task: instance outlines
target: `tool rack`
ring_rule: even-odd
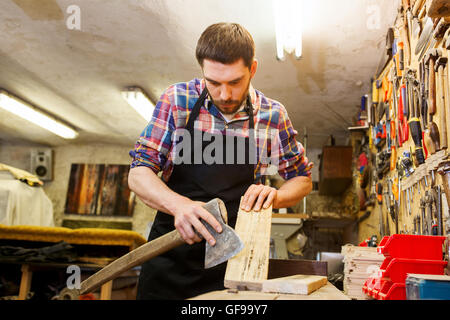
[[[379,240],[394,234],[448,236],[450,231],[449,203],[450,199],[450,162],[448,147],[450,140],[450,75],[448,62],[450,47],[450,17],[439,16],[433,6],[436,1],[428,0],[402,1],[399,8],[397,18],[393,26],[389,28],[386,37],[386,49],[378,69],[371,81],[370,91],[362,97],[358,124],[362,130],[351,130],[353,140],[358,140],[359,147],[354,155],[355,162],[362,152],[368,158],[367,165],[359,167],[357,191],[365,197],[361,202],[359,217],[371,211],[370,217],[359,223],[360,241],[376,234]],[[448,245],[446,251],[448,257]]]

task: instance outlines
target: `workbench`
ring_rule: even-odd
[[[228,289],[209,292],[189,299],[190,300],[352,300],[328,281],[326,285],[308,295],[292,294],[267,293],[251,290],[242,290]],[[267,279],[274,279],[298,274],[311,275],[327,276],[328,272],[328,262],[311,260],[291,259],[269,259],[269,267]]]
[[[82,270],[96,272],[115,259],[145,243],[146,239],[136,232],[127,230],[95,228],[88,228],[72,229],[61,227],[17,226],[6,226],[0,224],[0,242],[15,246],[22,247],[28,246],[31,247],[50,245],[63,241],[75,247],[77,253],[86,253],[87,256],[80,256],[79,261],[71,263],[59,263],[52,261],[35,262],[25,261],[11,261],[5,258],[0,259],[0,263],[19,265],[22,273],[19,294],[19,300],[25,300],[31,287],[32,276],[34,271],[49,269],[57,269],[66,268],[70,265],[78,265]],[[100,300],[108,300],[111,298],[111,293],[113,286],[112,280],[102,286],[100,292]],[[92,256],[96,252],[101,252],[101,256]],[[111,253],[108,257],[104,257],[103,253]]]
[[[351,300],[349,297],[329,282],[326,285],[308,295],[294,294],[267,293],[254,291],[240,291],[228,290],[228,289],[210,292],[194,297],[188,300]]]

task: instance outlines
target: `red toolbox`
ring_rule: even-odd
[[[408,273],[435,274],[444,274],[444,269],[447,265],[447,261],[443,261],[443,253],[442,246],[446,237],[434,236],[408,235],[400,235],[396,234],[389,237],[384,237],[376,249],[386,257],[381,266],[378,274],[367,279],[363,286],[362,291],[367,295],[375,299],[384,300],[406,300],[406,288],[405,283]]]

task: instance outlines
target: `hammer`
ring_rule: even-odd
[[[436,93],[435,72],[435,62],[438,57],[438,53],[436,49],[431,49],[428,53],[425,58],[425,63],[430,66],[429,67],[429,82],[428,80],[429,88],[429,102],[428,106],[429,106],[428,110],[430,115],[434,115],[436,112]]]
[[[441,150],[440,143],[440,135],[438,127],[434,121],[433,122],[432,117],[436,112],[436,93],[435,70],[435,62],[438,56],[438,53],[436,49],[431,49],[428,53],[425,58],[425,64],[429,66],[429,76],[428,87],[429,85],[428,96],[429,100],[428,107],[429,118],[430,122],[428,128],[425,133],[425,140],[427,148],[432,155],[437,151]]]
[[[442,56],[442,53],[440,49],[438,49],[437,52],[439,58],[436,61],[435,67],[438,74],[439,83],[440,87],[440,91],[436,91],[439,93],[440,106],[440,110],[439,114],[440,118],[440,147],[443,149],[447,149],[447,137],[446,116],[446,112],[448,101],[448,87],[447,70],[446,66],[447,62],[447,57]]]
[[[142,264],[146,261],[177,247],[185,243],[181,236],[176,229],[137,248],[109,264],[82,282],[79,289],[74,289],[64,288],[56,299],[61,300],[78,300],[80,295],[91,292],[105,283],[115,278],[124,272],[134,267]],[[202,206],[213,215],[220,224],[223,232],[219,233],[205,221],[201,221],[216,240],[216,244],[212,247],[207,241],[205,248],[205,268],[210,268],[226,261],[237,254],[242,250],[244,245],[240,238],[233,229],[227,225],[227,213],[225,205],[222,200],[215,198]]]

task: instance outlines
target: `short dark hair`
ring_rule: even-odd
[[[252,63],[254,58],[255,48],[253,39],[250,33],[242,26],[236,23],[218,23],[210,26],[203,32],[198,41],[196,49],[196,59],[203,68],[203,60],[208,59],[225,64],[230,64],[236,62],[241,58],[244,60],[244,64],[250,69]]]

